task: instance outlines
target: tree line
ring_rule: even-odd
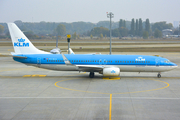
[[[14,22],[24,33],[27,37],[36,39],[40,39],[45,37],[54,38],[58,35],[59,37],[63,37],[67,34],[71,34],[73,39],[79,38],[80,36],[83,37],[88,36],[92,38],[95,37],[103,38],[104,37],[109,37],[109,28],[110,22],[108,21],[101,21],[96,24],[88,22],[81,22],[65,23],[45,22],[33,23],[27,22],[23,22],[19,20],[18,20]],[[162,22],[150,23],[150,22],[149,18],[144,21],[140,18],[138,19],[134,19],[134,18],[130,21],[120,19],[119,22],[112,22],[112,36],[121,38],[122,37],[128,37],[126,36],[133,37],[144,37],[142,38],[146,39],[149,37],[153,37],[158,38],[162,37],[162,32],[160,32],[164,29],[170,29],[173,27],[171,23]],[[4,23],[0,23],[0,36],[9,36],[9,32],[7,26],[8,25]]]
[[[127,24],[129,27],[129,21],[128,21],[121,19],[119,21],[119,27],[114,29],[112,29],[112,36],[115,37],[128,37],[126,36],[133,37],[144,37],[142,38],[146,39],[150,37],[161,38],[162,36],[162,30],[165,29],[170,29],[174,26],[170,23],[166,23],[165,21],[162,22],[150,23],[150,21],[151,20],[147,19],[143,22],[141,18],[135,20],[134,18],[133,18],[130,23],[130,28],[127,27]],[[91,36],[108,36],[109,38],[109,29],[102,27],[96,27],[86,33],[88,34],[86,35]]]

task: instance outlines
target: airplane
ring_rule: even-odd
[[[46,69],[54,70],[59,71],[70,71],[89,72],[89,77],[92,78],[94,77],[96,72],[103,75],[104,76],[113,77],[120,76],[120,72],[158,72],[157,77],[160,78],[161,76],[161,72],[169,71],[174,69],[178,67],[175,63],[169,61],[168,59],[156,56],[140,55],[115,55],[93,54],[63,54],[62,52],[59,54],[54,54],[37,49],[23,33],[14,23],[8,23],[8,26],[10,33],[15,53],[11,53],[14,60],[21,63],[28,65]]]

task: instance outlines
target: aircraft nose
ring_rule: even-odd
[[[173,65],[176,69],[178,66],[178,65],[174,63],[173,64]]]

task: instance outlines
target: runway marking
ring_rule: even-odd
[[[109,112],[109,120],[111,120],[111,116],[112,104],[112,94],[110,94],[110,99]]]
[[[0,97],[0,99],[110,99],[110,97]],[[180,100],[180,98],[165,98],[151,97],[113,97],[113,99],[135,99],[148,100],[146,99],[153,100]]]
[[[48,75],[42,75],[37,74],[33,75],[25,75],[22,77],[46,77]]]
[[[22,77],[31,77],[31,75],[25,75]]]
[[[32,75],[32,77],[46,77],[48,75],[43,75],[35,74],[37,75]]]
[[[102,78],[105,80],[119,80],[120,78],[121,77],[117,77],[113,78]]]
[[[78,73],[81,74],[85,74],[87,72],[82,72],[84,73]]]
[[[54,85],[59,88],[68,90],[82,92],[89,93],[104,94],[127,94],[136,93],[147,92],[159,90],[164,89],[168,87],[169,87],[169,83],[168,83],[164,81],[153,79],[149,79],[147,80],[151,80],[164,83],[167,85],[164,87],[154,89],[139,91],[129,92],[115,93],[109,93],[97,92],[87,91],[74,89],[62,87],[57,85],[57,83],[64,82],[64,81],[73,80],[71,79],[67,79],[65,80],[57,81]],[[143,79],[147,79],[145,78],[140,78]]]

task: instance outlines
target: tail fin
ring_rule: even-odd
[[[8,23],[8,27],[10,32],[11,38],[13,45],[15,53],[16,54],[49,54],[48,52],[42,51],[36,48],[23,33],[16,25],[17,24],[12,23]]]

